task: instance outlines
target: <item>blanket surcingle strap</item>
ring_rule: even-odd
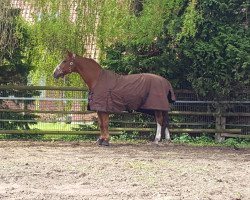
[[[153,114],[155,110],[168,111],[170,108],[170,103],[175,101],[176,99],[173,89],[169,81],[160,76],[148,73],[127,75],[119,75],[111,71],[103,69],[96,84],[93,89],[89,92],[88,103],[88,109],[94,111],[101,111],[109,113],[119,113],[123,111],[136,111],[145,113],[149,114]]]

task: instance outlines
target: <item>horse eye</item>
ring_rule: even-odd
[[[67,61],[64,60],[62,63],[66,63]]]

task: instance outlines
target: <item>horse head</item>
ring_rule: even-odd
[[[53,74],[54,78],[58,79],[58,78],[62,77],[62,78],[66,75],[76,71],[76,65],[75,63],[76,55],[70,52],[68,52],[66,56],[62,62],[55,68]]]

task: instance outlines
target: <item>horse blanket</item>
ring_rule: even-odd
[[[155,110],[167,111],[171,108],[169,104],[175,101],[176,99],[173,89],[169,81],[160,76],[148,73],[127,75],[119,75],[113,72],[108,70],[102,69],[98,80],[96,84],[93,89],[89,91],[88,102],[88,109],[95,111],[101,111],[111,113],[118,113],[124,111],[136,111],[145,113],[149,114],[153,114]]]

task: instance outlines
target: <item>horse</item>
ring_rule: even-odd
[[[168,128],[169,122],[168,112],[170,108],[170,103],[173,103],[176,99],[172,86],[168,80],[160,76],[148,73],[125,75],[120,75],[109,70],[104,69],[93,59],[84,57],[68,52],[64,59],[54,70],[53,75],[55,79],[62,78],[66,75],[72,73],[78,73],[89,88],[88,101],[88,110],[97,111],[98,121],[101,134],[97,141],[97,145],[109,146],[109,131],[108,127],[109,121],[109,114],[116,113],[120,113],[124,111],[137,111],[143,113],[154,115],[157,126],[155,138],[155,143],[158,143],[164,136],[167,141],[170,141],[170,133]]]

